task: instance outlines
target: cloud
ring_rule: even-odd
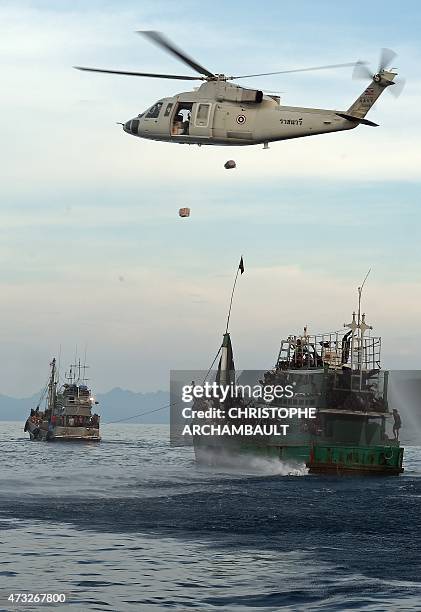
[[[170,369],[206,369],[212,360],[224,332],[232,275],[204,275],[200,278],[190,278],[171,270],[147,270],[141,267],[130,269],[129,282],[119,283],[112,264],[92,278],[87,271],[73,282],[66,279],[36,284],[36,290],[32,291],[31,284],[16,285],[2,283],[0,287],[3,297],[3,317],[9,323],[3,333],[0,354],[3,365],[0,380],[1,392],[16,395],[30,394],[40,388],[46,376],[49,359],[61,349],[63,364],[73,357],[76,344],[82,352],[87,344],[93,382],[98,391],[104,391],[118,384],[136,390],[167,388]],[[231,328],[237,366],[241,369],[271,367],[275,362],[281,338],[300,333],[305,324],[311,334],[335,331],[351,320],[357,297],[356,286],[339,276],[312,272],[296,266],[251,267],[246,263],[246,271],[238,284],[231,319]],[[373,334],[384,335],[385,367],[409,367],[421,369],[417,347],[421,338],[419,332],[413,331],[410,342],[402,339],[402,313],[405,312],[405,329],[418,330],[421,283],[380,282],[370,279],[365,291],[363,303],[368,322],[374,326]],[[200,295],[199,302],[191,298]]]

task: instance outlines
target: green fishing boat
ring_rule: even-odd
[[[381,369],[381,338],[372,335],[372,329],[361,310],[361,288],[359,288],[358,313],[354,312],[351,321],[339,331],[310,335],[305,327],[301,335],[291,335],[282,341],[274,368],[266,372],[235,372],[232,346],[229,331],[224,334],[216,380],[218,384],[248,386],[252,379],[263,388],[277,385],[295,390],[291,396],[273,400],[269,403],[245,396],[240,400],[231,398],[226,401],[223,422],[233,424],[231,407],[240,406],[250,409],[241,423],[262,427],[281,423],[276,408],[296,415],[289,418],[287,435],[234,435],[193,436],[196,461],[210,465],[233,464],[239,457],[252,456],[280,460],[292,466],[305,464],[310,473],[361,474],[397,475],[403,471],[403,449],[400,445],[396,431],[391,435],[393,416],[389,410],[387,394],[388,372]],[[255,407],[255,417],[248,416],[251,407]],[[268,416],[262,408],[271,409]],[[311,408],[312,418],[306,418]],[[242,421],[235,418],[236,426]]]

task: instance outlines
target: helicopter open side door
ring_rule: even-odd
[[[212,138],[213,134],[213,130],[214,116],[216,104],[209,102],[196,102],[193,106],[190,124],[190,135],[197,137]]]

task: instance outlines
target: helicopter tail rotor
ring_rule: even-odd
[[[355,80],[371,80],[374,76],[368,67],[367,68],[366,62],[358,61],[355,65],[353,72],[352,78]]]
[[[392,95],[396,98],[398,98],[401,94],[406,84],[406,80],[403,78],[401,78],[394,82],[394,87],[390,88],[389,90]]]
[[[377,72],[379,73],[384,70],[390,66],[393,60],[398,55],[393,50],[386,48],[382,48],[381,50],[378,69]]]
[[[388,72],[395,74],[394,70],[389,68],[392,62],[397,56],[396,52],[387,48],[383,48],[380,53],[378,68],[376,73],[373,73],[367,66],[367,62],[358,61],[353,72],[353,79],[360,80],[373,80],[376,82],[380,82],[384,74]],[[394,87],[388,88],[391,94],[397,97],[401,94],[406,82],[403,78],[398,80],[390,82],[390,78],[388,83]]]

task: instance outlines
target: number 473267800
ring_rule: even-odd
[[[66,599],[66,595],[63,593],[11,593],[6,600],[11,603],[18,604],[29,604],[33,603],[44,604],[50,604],[65,603]]]

